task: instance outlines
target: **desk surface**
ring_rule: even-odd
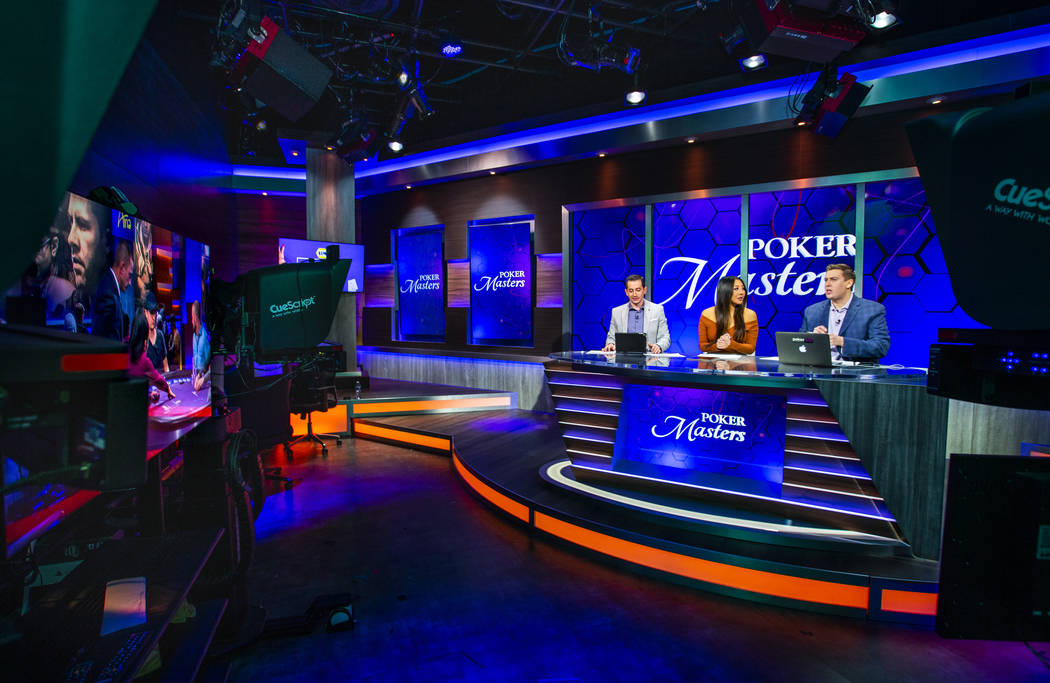
[[[810,384],[815,380],[835,380],[891,384],[926,385],[926,369],[897,366],[863,365],[839,365],[828,368],[783,364],[774,358],[750,356],[700,357],[672,357],[667,355],[598,353],[575,351],[552,353],[550,358],[583,366],[590,371],[646,377],[654,380],[693,381],[704,383],[715,381],[727,384],[758,384],[776,386],[797,386]]]

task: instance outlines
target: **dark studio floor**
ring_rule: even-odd
[[[448,458],[350,438],[340,447],[331,444],[327,459],[299,444],[290,463],[281,452],[266,454],[265,463],[279,465],[297,482],[293,489],[271,493],[257,522],[258,544],[248,583],[253,602],[264,606],[271,618],[301,615],[317,594],[350,592],[361,596],[354,602],[356,629],[347,632],[263,641],[238,653],[233,661],[232,681],[576,681],[773,680],[796,681],[1050,681],[1050,648],[1044,643],[945,640],[928,630],[821,615],[741,601],[674,585],[616,568],[539,538],[479,502],[456,478]]]

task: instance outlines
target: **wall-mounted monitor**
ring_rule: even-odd
[[[362,292],[364,281],[364,245],[286,238],[278,238],[278,264],[289,263],[299,263],[325,260],[327,245],[338,244],[340,260],[350,260],[350,266],[342,292]]]

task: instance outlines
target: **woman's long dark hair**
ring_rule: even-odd
[[[132,323],[129,344],[130,355],[132,362],[137,362],[143,354],[145,350],[145,344],[148,334],[148,324],[146,320],[144,310],[139,308],[136,312]]]
[[[744,284],[740,277],[728,276],[720,279],[717,284],[715,313],[716,321],[716,338],[721,337],[730,327],[734,327],[733,339],[738,342],[746,341],[747,332],[744,320],[744,310],[747,302],[746,285],[744,302],[736,308],[731,326],[729,319],[732,306],[732,298],[734,285],[738,281]]]

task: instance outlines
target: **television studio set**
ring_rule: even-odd
[[[481,2],[370,0],[71,0],[9,7],[13,68],[5,71],[9,224],[0,253],[0,453],[4,558],[0,575],[0,649],[11,681],[512,681],[878,680],[1029,681],[1050,679],[1050,11],[1044,2],[865,0],[488,0]]]

